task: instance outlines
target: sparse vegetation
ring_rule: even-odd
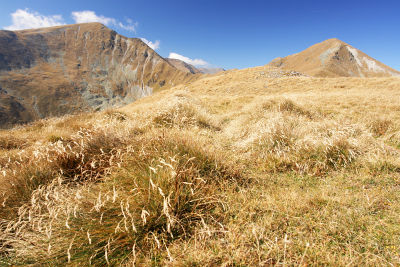
[[[392,123],[390,120],[386,119],[378,119],[371,122],[370,127],[372,132],[375,136],[379,137],[385,134],[389,129],[392,124]]]
[[[194,103],[192,103],[182,96],[180,96],[177,100],[167,104],[165,109],[159,111],[153,119],[154,125],[161,127],[176,127],[180,128],[195,127],[215,130],[216,131],[220,130],[219,126],[213,120],[208,114]]]
[[[201,79],[191,84],[158,93],[121,109],[40,121],[31,125],[0,133],[0,205],[0,263],[14,265],[113,265],[227,266],[314,265],[367,266],[400,264],[400,198],[398,192],[400,181],[399,141],[398,122],[400,118],[398,106],[392,99],[399,94],[400,82],[397,78],[367,79],[320,79],[301,77],[267,78],[268,88],[264,87],[266,80],[257,78],[260,71],[268,71],[262,67],[248,70],[232,71]],[[370,101],[379,96],[380,101]]]

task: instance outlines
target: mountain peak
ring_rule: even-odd
[[[326,77],[371,77],[394,76],[399,76],[400,72],[395,70],[372,58],[361,51],[346,43],[336,38],[332,38],[316,44],[299,53],[282,58],[278,57],[269,63],[270,66],[280,67],[287,70],[293,70],[313,76]]]
[[[328,42],[337,42],[344,43],[344,44],[346,43],[341,40],[335,37],[333,38],[327,39],[321,43]]]
[[[79,29],[81,28],[90,31],[105,30],[112,31],[114,31],[103,24],[98,22],[90,22],[88,23],[70,24],[54,26],[50,27],[38,28],[29,29],[17,30],[13,32],[26,34],[35,33],[45,33],[54,31],[59,30],[76,29],[74,28]]]

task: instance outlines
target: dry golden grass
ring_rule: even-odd
[[[9,264],[94,265],[250,266],[281,265],[400,265],[400,198],[398,192],[400,184],[400,89],[400,78],[330,78],[291,77],[271,78],[270,73],[277,70],[267,67],[230,71],[205,78],[161,92],[118,110],[40,121],[28,126],[0,133],[1,165],[1,208],[0,262]]]

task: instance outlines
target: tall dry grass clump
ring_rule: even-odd
[[[373,136],[365,125],[339,121],[331,117],[325,117],[318,112],[306,108],[289,99],[273,98],[265,101],[259,101],[252,108],[253,112],[242,119],[241,131],[237,133],[239,137],[235,143],[237,147],[248,154],[258,167],[262,166],[263,170],[274,173],[293,172],[311,175],[325,175],[331,171],[346,169],[352,166],[357,167],[355,163],[361,157],[363,161],[378,154],[390,153]]]
[[[55,142],[50,142],[46,145],[33,148],[25,153],[21,152],[19,156],[8,160],[2,167],[1,172],[4,177],[0,182],[3,189],[3,193],[0,199],[3,205],[2,211],[0,212],[2,216],[14,214],[19,206],[30,199],[31,193],[40,186],[49,183],[56,177],[60,175],[68,182],[81,183],[98,179],[101,175],[105,174],[110,167],[118,163],[121,157],[121,152],[120,148],[124,145],[124,140],[113,135],[100,131],[87,130],[85,131],[80,131],[66,140],[59,140]]]
[[[371,131],[374,135],[378,137],[382,136],[388,132],[393,123],[391,120],[385,119],[376,119],[371,122],[369,126]]]
[[[288,122],[283,121],[274,123],[256,140],[253,155],[258,159],[258,163],[265,167],[265,171],[278,172],[296,171],[303,174],[320,175],[325,174],[331,170],[338,170],[342,168],[350,167],[363,152],[362,140],[356,138],[341,130],[326,131],[325,133],[317,132],[311,127],[319,127],[321,126],[303,123],[286,118]]]
[[[152,121],[156,126],[160,127],[164,127],[191,128],[196,127],[202,129],[207,129],[215,131],[221,130],[216,120],[205,111],[203,107],[192,98],[181,94],[177,94],[172,98],[164,99],[165,103],[160,104],[161,107],[156,113]]]
[[[301,106],[297,104],[292,100],[290,99],[281,98],[277,98],[275,99],[271,99],[262,103],[261,108],[261,110],[268,110],[281,112],[299,116],[304,116],[310,119],[317,117],[317,112],[312,112]]]
[[[226,164],[218,157],[187,136],[178,137],[175,132],[166,134],[159,132],[118,139],[114,135],[103,132],[80,132],[71,143],[75,145],[64,144],[60,141],[46,147],[45,151],[37,152],[41,161],[48,160],[46,180],[29,187],[30,193],[24,192],[25,196],[31,195],[30,201],[20,202],[17,219],[2,222],[1,250],[4,260],[12,264],[62,264],[69,263],[80,264],[111,265],[143,260],[144,256],[152,255],[153,258],[168,249],[168,244],[173,240],[190,237],[194,231],[209,231],[211,226],[223,227],[219,224],[222,214],[214,211],[225,208],[219,196],[221,187],[224,183],[242,180],[239,170]],[[24,172],[21,179],[28,179]]]

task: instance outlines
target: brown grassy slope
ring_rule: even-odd
[[[86,23],[46,28],[17,31],[0,31],[0,86],[3,97],[0,98],[0,126],[7,127],[17,122],[22,123],[43,118],[124,105],[132,102],[136,99],[162,89],[169,88],[181,82],[188,82],[198,77],[178,70],[170,64],[139,39],[125,37],[99,23]],[[16,103],[10,105],[10,100]]]
[[[4,207],[2,211],[1,260],[13,264],[66,264],[121,264],[191,266],[277,265],[400,265],[398,250],[400,233],[399,221],[400,201],[398,194],[400,164],[399,159],[400,137],[399,78],[338,78],[330,79],[292,76],[297,74],[269,67],[258,67],[239,71],[230,71],[157,93],[118,110],[37,122],[32,126],[1,132],[4,177],[1,181]]]
[[[295,70],[312,76],[323,77],[380,77],[399,76],[400,72],[391,68],[376,60],[350,45],[335,38],[336,39],[329,39],[323,42],[314,45],[301,52],[282,58],[276,58],[268,64],[271,66],[280,67],[286,70]]]

